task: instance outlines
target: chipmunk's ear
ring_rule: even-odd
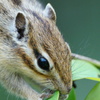
[[[51,5],[52,4],[48,3],[45,8],[43,12],[44,15],[49,18],[55,21],[56,21],[56,13],[54,9]]]
[[[26,26],[26,18],[24,14],[20,13],[18,13],[15,20],[15,26],[17,30],[18,34],[17,38],[19,39],[23,38],[25,34],[27,24]]]

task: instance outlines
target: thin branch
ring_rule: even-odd
[[[72,59],[78,59],[86,61],[94,65],[95,65],[100,68],[100,61],[95,60],[88,57],[87,57],[73,53],[72,54]]]

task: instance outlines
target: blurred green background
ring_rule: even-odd
[[[68,42],[71,48],[72,52],[84,55],[95,59],[100,60],[100,39],[99,41],[100,35],[100,0],[41,0],[41,1],[44,5],[48,3],[48,2],[52,4],[56,11],[57,15],[57,25],[59,29],[63,35],[64,39]],[[84,100],[87,94],[96,83],[95,81],[85,80],[78,80],[80,81],[76,81],[77,87],[75,90],[77,98],[77,100]],[[6,92],[6,90],[1,87],[0,90],[0,100],[20,100],[18,97],[16,98],[10,94]]]

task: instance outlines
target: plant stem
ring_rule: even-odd
[[[99,69],[100,67],[100,61],[95,60],[88,57],[83,56],[78,54],[72,53],[72,59],[78,59],[86,61],[98,67]]]

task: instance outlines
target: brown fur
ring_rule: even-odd
[[[58,90],[63,94],[68,94],[72,86],[71,71],[70,63],[71,61],[71,52],[69,48],[66,44],[63,38],[56,25],[56,21],[47,17],[43,14],[43,10],[40,4],[34,0],[33,1],[29,0],[6,0],[7,6],[4,4],[4,0],[1,0],[0,3],[0,54],[0,66],[0,70],[7,70],[4,72],[7,72],[9,80],[8,83],[12,85],[8,87],[7,82],[2,78],[4,77],[0,77],[1,83],[3,83],[6,88],[11,91],[22,97],[25,95],[25,99],[29,100],[33,100],[34,97],[35,99],[34,100],[38,100],[36,99],[40,97],[40,94],[39,94],[35,91],[25,82],[23,77],[21,76],[27,77],[41,86],[48,88],[52,90]],[[44,53],[48,55],[47,58],[48,62],[53,66],[50,67],[52,67],[48,73],[44,70],[39,70],[36,66],[34,61],[37,60],[37,53],[41,54],[42,57]],[[18,39],[18,30],[16,29],[22,29],[20,28],[25,28],[25,32],[22,34],[24,34],[22,38]],[[12,83],[11,77],[15,77],[14,76],[16,72],[16,77],[21,78],[20,79],[20,81],[16,79],[16,84]],[[21,14],[17,17],[16,17],[19,12]],[[37,9],[34,9],[38,6],[36,5],[39,5]],[[17,86],[18,90],[15,88]],[[4,62],[6,63],[4,65],[3,61]],[[6,77],[6,74],[3,76]],[[0,75],[2,74],[0,71]],[[4,50],[7,49],[7,51]],[[15,90],[17,91],[12,91]]]

